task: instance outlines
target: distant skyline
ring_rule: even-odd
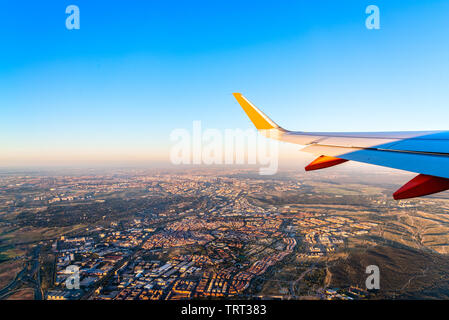
[[[123,2],[74,0],[58,2],[4,3],[0,12],[0,115],[0,166],[149,163],[168,161],[169,134],[175,128],[191,129],[193,120],[201,120],[204,128],[253,128],[231,93],[241,92],[280,125],[291,130],[316,131],[355,131],[448,130],[449,106],[449,2],[445,0],[417,1],[382,0],[358,1],[246,1],[129,1]],[[71,3],[80,7],[81,30],[67,30],[65,8]],[[365,8],[372,3],[380,8],[381,30],[367,30]],[[283,146],[283,156],[290,152],[299,153],[297,146]]]

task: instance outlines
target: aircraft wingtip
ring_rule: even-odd
[[[237,101],[241,106],[251,121],[255,126],[258,130],[273,129],[278,129],[281,128],[277,125],[270,119],[261,111],[256,107],[249,102],[241,93],[233,93],[233,94]]]

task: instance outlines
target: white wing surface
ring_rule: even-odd
[[[319,157],[306,168],[307,171],[321,169],[349,161],[354,161],[387,167],[419,173],[419,175],[401,188],[394,195],[394,199],[404,199],[431,194],[449,189],[449,131],[390,132],[344,133],[322,132],[295,132],[286,130],[280,127],[249,101],[241,93],[234,93],[234,96],[258,130],[266,137],[304,146],[302,151],[314,154]]]

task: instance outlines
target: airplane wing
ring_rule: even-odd
[[[306,167],[306,171],[321,169],[340,164],[347,161],[355,161],[418,173],[420,174],[410,181],[393,194],[394,200],[407,199],[431,194],[449,189],[449,131],[390,132],[346,133],[318,132],[296,132],[285,130],[279,126],[249,101],[241,93],[232,93],[260,133],[269,138],[305,146],[301,151],[314,154],[319,157]]]

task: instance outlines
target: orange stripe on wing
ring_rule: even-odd
[[[340,164],[349,161],[344,159],[334,157],[326,156],[320,156],[307,166],[305,168],[306,171],[311,171],[326,168]]]

